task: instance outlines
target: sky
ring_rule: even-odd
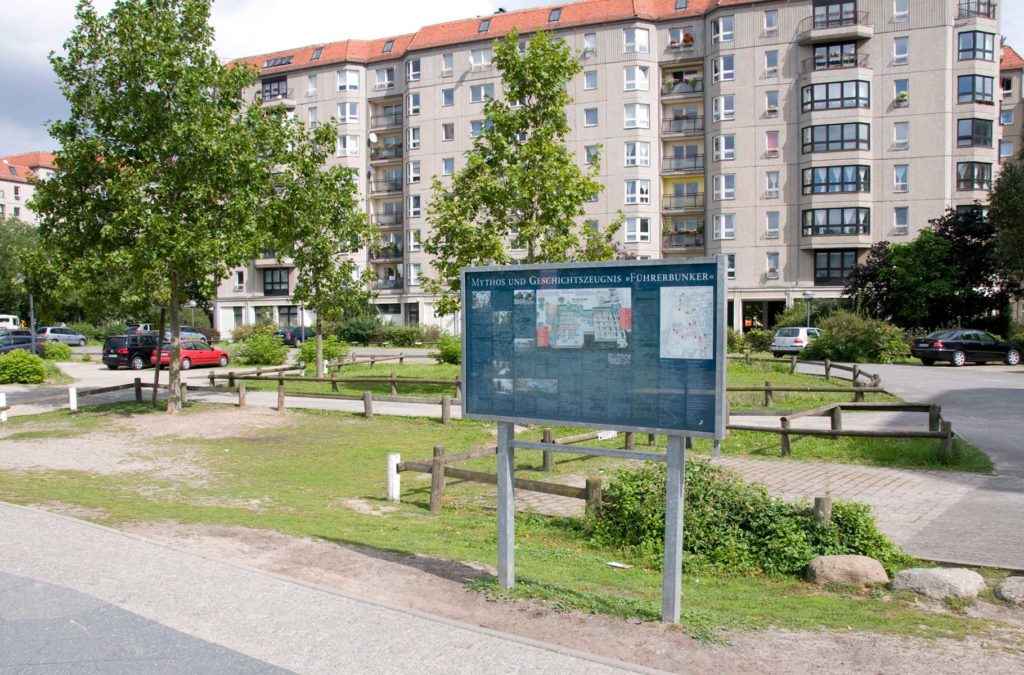
[[[216,50],[221,57],[232,58],[317,43],[354,38],[368,39],[413,32],[421,26],[493,13],[499,6],[509,10],[556,4],[556,0],[369,0],[214,0],[211,20],[216,31]],[[8,93],[0,110],[0,155],[55,148],[45,129],[47,121],[66,117],[68,108],[56,85],[47,57],[51,50],[59,50],[74,25],[75,0],[0,0],[2,15],[16,19],[18,30],[7,30],[0,45],[0,91]],[[1024,55],[1024,1],[1002,0],[1003,34]],[[114,5],[114,0],[93,0],[95,8],[104,12]]]

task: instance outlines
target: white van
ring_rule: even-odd
[[[0,330],[11,329],[11,330],[20,328],[20,321],[17,315],[0,314]]]

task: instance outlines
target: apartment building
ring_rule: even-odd
[[[0,157],[0,218],[16,218],[32,224],[38,224],[38,216],[26,205],[34,193],[34,186],[29,179],[45,179],[52,175],[55,170],[55,155],[45,152],[31,152]]]
[[[1024,60],[1011,46],[1004,46],[1000,66],[1001,83],[1000,88],[1002,95],[1000,103],[1000,117],[1001,137],[999,143],[999,161],[1001,162],[1007,158],[1016,156],[1020,153],[1024,139]]]
[[[729,324],[738,329],[756,318],[766,325],[787,305],[808,296],[839,297],[846,274],[877,240],[907,241],[947,208],[987,198],[1002,136],[994,101],[1001,93],[998,2],[987,0],[588,0],[435,25],[405,36],[311,46],[243,59],[261,68],[261,84],[248,94],[268,105],[280,105],[311,126],[328,123],[338,126],[337,162],[356,168],[368,214],[380,230],[381,247],[359,254],[360,263],[374,270],[378,306],[391,321],[436,324],[455,331],[453,317],[439,318],[418,280],[433,270],[420,244],[431,234],[426,219],[432,176],[446,176],[463,166],[463,156],[486,125],[482,109],[487,97],[502,96],[500,75],[492,66],[492,42],[516,27],[524,44],[537,29],[553,32],[578,53],[584,71],[569,85],[574,101],[566,112],[574,129],[567,142],[582,165],[599,150],[604,191],[586,207],[586,220],[604,226],[622,212],[626,219],[618,241],[636,257],[729,256]],[[269,253],[221,284],[214,318],[222,332],[261,316],[287,324],[298,316],[290,298],[295,270]]]

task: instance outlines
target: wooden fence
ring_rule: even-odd
[[[798,364],[822,366],[826,382],[831,380],[833,370],[851,373],[851,382],[858,383],[862,377],[868,387],[880,387],[881,377],[877,374],[873,374],[863,370],[859,364],[849,365],[834,363],[827,359],[822,361],[798,360],[796,353],[789,356],[790,373],[795,373]],[[777,358],[753,357],[749,351],[741,354],[728,354],[727,359],[744,361],[748,366],[756,362],[765,363],[779,363],[784,362]]]

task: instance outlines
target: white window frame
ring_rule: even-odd
[[[764,54],[765,58],[765,74],[769,77],[774,77],[778,76],[779,70],[779,50],[766,50]],[[774,54],[774,65],[771,65],[770,60],[771,62],[770,56]]]
[[[493,51],[491,47],[484,47],[471,50],[470,62],[473,70],[485,70],[492,68],[493,55]]]
[[[587,166],[591,164],[599,157],[599,147],[596,145],[586,145],[584,148],[584,162]]]
[[[731,81],[735,80],[735,54],[727,54],[718,57],[712,61],[712,82],[715,83]],[[726,59],[731,60],[732,64],[730,68],[726,70]]]
[[[1012,108],[1010,109],[1000,111],[999,120],[999,126],[1008,126],[1013,125],[1014,121],[1014,112]]]
[[[650,87],[649,66],[633,65],[623,67],[624,77],[624,91],[649,91]]]
[[[649,30],[642,28],[628,28],[623,30],[623,53],[649,53]]]
[[[598,88],[598,70],[590,70],[588,71],[584,71],[584,91],[595,90]]]
[[[909,136],[910,135],[909,131],[910,125],[909,121],[899,121],[893,123],[893,140],[892,144],[894,150],[908,150],[910,141]],[[901,139],[900,130],[905,130],[905,137]]]
[[[421,162],[418,160],[412,160],[407,163],[407,175],[409,184],[413,184],[421,182]]]
[[[1014,157],[1014,152],[1013,141],[1009,139],[1001,139],[999,142],[999,159],[1003,160]],[[1004,152],[1004,148],[1008,149]]]
[[[893,65],[905,65],[909,64],[909,36],[899,36],[894,37],[893,46]],[[901,53],[898,48],[901,44],[905,45],[905,51]]]
[[[419,115],[421,111],[421,106],[420,104],[421,96],[419,92],[414,92],[407,95],[407,114],[410,116]]]
[[[893,168],[893,193],[907,193],[909,190],[909,164],[896,164]],[[900,181],[899,178],[900,169],[903,169],[904,176],[904,180]]]
[[[780,253],[776,251],[770,251],[765,253],[766,277],[770,279],[775,279],[779,278],[780,270]]]
[[[910,0],[893,0],[893,22],[904,22],[909,20],[909,8]]]
[[[893,234],[907,234],[909,231],[909,206],[897,206],[893,208]],[[898,223],[901,212],[906,222],[902,224]]]
[[[419,127],[409,127],[407,131],[407,146],[409,150],[421,148],[421,135]]]
[[[773,9],[764,11],[763,22],[764,33],[767,35],[777,35],[779,31],[779,14],[778,10]]]
[[[419,58],[415,58],[406,62],[406,82],[415,82],[420,80],[422,75],[421,68],[421,62]]]
[[[772,239],[776,239],[780,237],[781,227],[781,216],[780,211],[774,210],[770,211],[767,211],[765,215],[766,238]]]
[[[628,167],[633,166],[650,166],[650,143],[646,141],[628,141],[624,143],[624,165]]]
[[[765,175],[766,184],[765,191],[765,199],[778,199],[781,195],[781,175],[779,171],[767,171]]]
[[[735,134],[722,134],[713,137],[713,161],[725,161],[734,160],[736,156]]]
[[[308,110],[308,119],[310,128],[316,128],[319,122],[318,117],[318,106],[311,106]]]
[[[347,156],[352,157],[359,156],[359,136],[355,135],[339,134],[337,138],[337,144],[336,153],[338,157]]]
[[[411,252],[418,252],[422,250],[422,244],[421,229],[410,229],[408,232],[408,250]]]
[[[736,174],[718,174],[713,177],[713,201],[724,201],[735,200],[736,196]]]
[[[624,105],[624,129],[650,129],[650,105],[645,103],[630,103]]]
[[[584,127],[596,127],[599,123],[599,115],[598,108],[594,107],[595,108],[584,108]],[[589,121],[592,115],[594,121]]]
[[[374,89],[377,90],[393,89],[395,85],[395,78],[394,67],[384,67],[375,69],[375,75],[376,79]]]
[[[450,157],[448,158],[442,158],[442,175],[446,176],[451,175],[455,172],[455,157]]]
[[[735,24],[733,15],[727,15],[715,19],[711,21],[712,37],[712,44],[716,44],[724,42],[730,42],[734,40],[735,35],[734,30]]]
[[[597,33],[584,33],[584,40],[583,55],[596,55],[597,51]]]
[[[651,197],[650,179],[629,179],[624,181],[625,193],[625,199],[624,203],[628,205],[643,204],[649,204]]]
[[[420,217],[422,212],[422,201],[420,195],[410,195],[407,200],[408,208],[408,215],[410,218],[415,217]]]
[[[713,214],[713,231],[712,235],[714,240],[730,240],[735,239],[735,221],[736,215],[732,213]]]
[[[454,123],[449,122],[447,123],[442,123],[442,132],[441,136],[442,138],[442,142],[447,142],[454,141],[455,137],[455,127]]]
[[[411,286],[420,286],[421,263],[407,263],[407,274],[408,284]]]
[[[736,254],[726,254],[727,262],[727,269],[726,271],[728,280],[734,280],[736,277]]]
[[[307,96],[315,96],[318,92],[318,77],[315,73],[307,76]]]
[[[470,86],[470,103],[486,103],[487,100],[494,100],[494,83],[485,83]]]
[[[449,107],[454,106],[455,100],[455,88],[446,88],[442,90],[442,107]],[[450,95],[450,102],[446,102],[449,100]]]
[[[765,130],[765,157],[774,158],[780,157],[781,153],[781,135],[779,130]],[[774,148],[771,142],[774,137]]]
[[[354,69],[341,69],[337,71],[338,81],[338,91],[359,91],[359,71]]]
[[[338,122],[342,124],[355,123],[359,122],[359,101],[343,101],[338,103],[337,108],[337,114]]]
[[[442,53],[442,60],[441,77],[449,77],[453,75],[454,65],[454,57],[453,53]]]
[[[648,217],[629,217],[625,219],[624,238],[626,243],[634,243],[649,242],[651,239],[651,219]]]
[[[768,117],[778,117],[780,113],[779,109],[780,107],[780,98],[778,90],[769,90],[765,92],[765,115]],[[774,95],[775,101],[774,105],[770,101],[771,95]]]
[[[735,120],[735,95],[729,93],[728,95],[718,96],[713,99],[713,122],[731,121]],[[731,100],[732,107],[726,107],[726,103]]]

